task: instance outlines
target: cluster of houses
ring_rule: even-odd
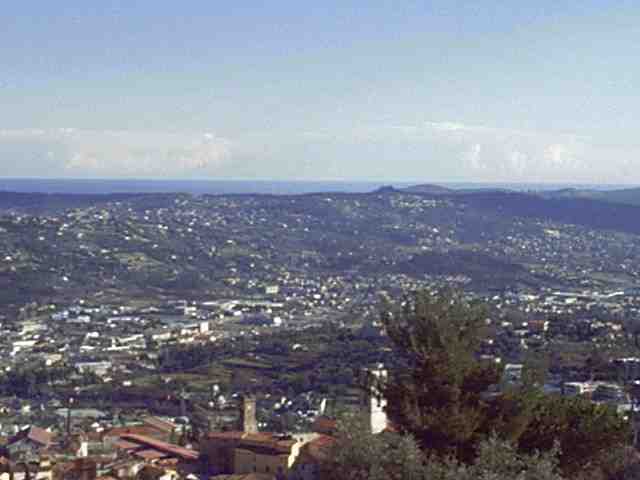
[[[80,431],[68,422],[66,431],[51,431],[31,425],[4,440],[0,453],[0,480],[54,480],[58,479],[101,480],[144,478],[160,480],[194,479],[239,480],[315,480],[323,473],[335,443],[336,421],[319,415],[309,432],[284,434],[260,431],[256,415],[256,397],[246,394],[240,403],[239,418],[234,428],[204,432],[197,438],[189,438],[179,434],[181,426],[167,419],[148,416],[126,425]],[[362,396],[362,406],[372,433],[377,434],[388,430],[383,401],[373,392]]]

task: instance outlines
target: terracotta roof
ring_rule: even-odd
[[[146,436],[133,434],[126,434],[121,437],[128,441],[140,444],[142,446],[146,446],[172,456],[178,457],[184,460],[197,460],[199,456],[198,452],[165,442],[160,441],[154,438]]]
[[[134,455],[148,461],[160,459],[166,457],[167,455],[166,453],[153,449],[146,449],[148,450],[143,450],[135,452]]]
[[[303,451],[306,454],[312,459],[318,461],[322,461],[328,459],[332,453],[332,449],[336,442],[334,437],[326,435],[320,435],[319,437],[311,441],[304,446]]]
[[[264,432],[250,433],[238,431],[231,431],[229,432],[213,432],[208,435],[209,439],[233,442],[232,443],[238,448],[251,449],[256,448],[272,450],[277,453],[290,453],[292,446],[297,443],[294,439],[288,438],[282,438],[280,435],[268,432]]]
[[[240,440],[246,432],[238,431],[221,431],[219,432],[211,432],[208,434],[208,438],[226,440]]]
[[[24,439],[27,439],[44,447],[48,447],[51,443],[53,439],[53,434],[45,430],[35,426],[31,426],[23,430],[10,439],[8,443],[10,445]]]
[[[177,425],[171,422],[162,419],[157,417],[146,417],[142,419],[143,423],[149,426],[158,430],[166,433],[170,433],[177,428]]]
[[[126,434],[132,434],[146,436],[153,436],[163,432],[159,431],[159,430],[148,425],[134,425],[136,426],[120,427],[115,427],[104,433],[104,437],[120,437]]]
[[[290,453],[291,447],[297,443],[295,440],[282,438],[270,433],[247,433],[242,438],[240,442],[240,446],[251,446],[272,448],[273,449],[285,453]]]
[[[114,446],[121,449],[126,450],[131,450],[135,449],[140,448],[140,444],[131,442],[121,439],[119,439],[114,442]]]

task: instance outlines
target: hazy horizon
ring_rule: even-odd
[[[0,177],[0,192],[60,194],[110,194],[163,193],[174,194],[181,193],[197,195],[206,194],[223,195],[232,194],[249,194],[290,195],[337,192],[346,193],[364,193],[373,192],[380,188],[390,186],[400,189],[420,185],[431,185],[443,187],[453,190],[507,190],[519,192],[533,192],[556,191],[571,188],[578,190],[606,191],[621,190],[640,187],[636,185],[555,183],[443,182],[406,181],[390,179],[386,181],[364,180],[299,180],[255,179],[161,179],[49,178],[12,178]]]
[[[95,6],[74,0],[61,4],[30,1],[8,4],[0,21],[0,160],[3,176],[48,178],[275,179],[286,181],[379,181],[429,178],[428,182],[562,183],[640,185],[640,143],[637,139],[639,103],[634,80],[640,70],[636,61],[640,48],[640,6],[632,2],[589,1],[570,6],[547,0],[516,7],[489,2],[350,2],[325,2],[314,6],[285,1],[261,5],[237,3],[222,5],[196,0],[187,5],[141,1],[133,5],[107,1]]]

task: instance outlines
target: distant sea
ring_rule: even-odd
[[[542,183],[538,184],[510,183],[478,183],[411,181],[301,181],[267,180],[172,180],[126,179],[45,179],[22,178],[0,178],[0,191],[32,193],[97,194],[122,193],[188,193],[197,195],[204,194],[298,194],[322,192],[369,192],[381,187],[390,185],[399,188],[420,184],[429,183],[455,189],[508,189],[518,191],[540,191],[567,188],[580,188],[602,190],[610,190],[622,188],[632,188],[632,185],[556,184]]]

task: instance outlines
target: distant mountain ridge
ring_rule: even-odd
[[[640,206],[640,187],[612,189],[608,190],[603,190],[594,188],[570,187],[553,190],[529,190],[525,192],[515,189],[497,187],[493,188],[489,187],[465,188],[452,188],[434,184],[420,184],[402,188],[396,190],[405,193],[410,193],[428,195],[458,195],[478,193],[500,192],[503,193],[525,193],[535,195],[547,199],[575,199],[592,200],[636,206]]]
[[[419,184],[400,189],[400,191],[407,193],[411,193],[434,194],[438,195],[445,194],[455,194],[457,190],[450,188],[434,184]]]
[[[487,186],[469,187],[453,188],[435,184],[420,184],[398,189],[398,191],[405,193],[410,193],[430,195],[460,195],[474,193],[501,192],[502,193],[516,192],[519,190],[506,188],[497,186],[495,187]]]
[[[640,206],[640,187],[610,190],[605,190],[569,188],[554,191],[542,192],[541,195],[546,198],[565,199],[574,199],[578,198],[604,201],[612,203],[617,203],[638,206]]]

